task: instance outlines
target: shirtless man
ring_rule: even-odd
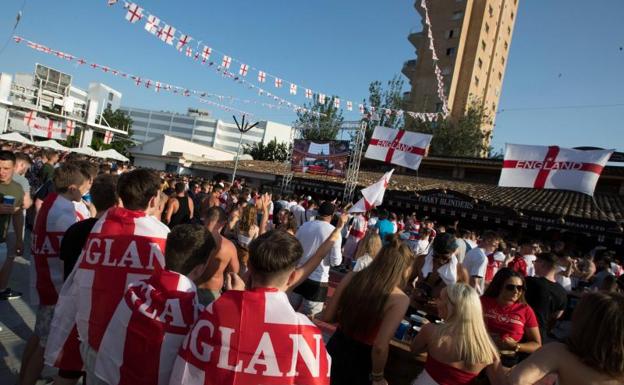
[[[214,237],[217,244],[216,252],[208,259],[205,270],[201,277],[195,282],[198,288],[198,295],[199,301],[202,305],[206,306],[215,300],[220,296],[222,288],[224,284],[224,273],[229,272],[239,273],[239,263],[236,248],[232,242],[221,235],[221,231],[227,222],[227,217],[225,211],[221,208],[216,206],[208,208],[204,213],[203,218],[206,227]]]

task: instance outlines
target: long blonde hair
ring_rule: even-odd
[[[380,250],[382,246],[381,239],[378,234],[372,231],[368,231],[365,236],[358,244],[356,251],[354,255],[354,260],[358,259],[367,253],[371,258],[374,258]]]
[[[244,233],[248,233],[251,229],[257,222],[257,211],[256,207],[252,205],[247,205],[249,206],[244,207],[239,223],[239,228],[240,232]]]
[[[468,365],[491,364],[498,355],[498,351],[488,333],[485,325],[481,303],[477,292],[471,287],[462,283],[446,286],[446,292],[448,299],[447,309],[448,313],[445,323],[437,326],[434,333],[434,340],[439,340],[444,336],[450,336],[452,340],[452,345],[459,360],[464,362]]]

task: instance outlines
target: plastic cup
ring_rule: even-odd
[[[15,197],[10,195],[4,195],[3,198],[3,204],[12,205],[16,204],[15,203]]]
[[[395,333],[395,338],[402,341],[410,325],[409,321],[403,320],[397,329]]]

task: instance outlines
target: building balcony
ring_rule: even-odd
[[[402,72],[404,75],[410,79],[415,75],[417,66],[417,60],[413,59],[411,60],[405,61],[402,68]]]
[[[417,32],[411,31],[409,35],[408,36],[408,40],[414,47],[419,48],[422,44],[424,37],[425,37],[423,31],[419,31]]]

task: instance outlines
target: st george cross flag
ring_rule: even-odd
[[[95,369],[96,375],[108,385],[155,384],[167,384],[178,352],[186,335],[198,319],[199,311],[195,285],[186,276],[170,271],[163,270],[152,275],[149,279],[131,283],[123,298],[119,304],[106,330],[99,350]]]
[[[614,150],[591,150],[587,151],[563,148],[556,146],[542,146],[507,144],[499,185],[506,187],[526,187],[538,189],[556,189],[576,191],[592,196],[597,182],[602,171]]]
[[[366,212],[382,204],[386,189],[394,170],[393,168],[392,170],[384,174],[378,181],[360,191],[363,197],[348,211],[351,213]]]
[[[33,261],[31,265],[31,303],[45,305],[53,305],[57,304],[58,294],[63,284],[63,262],[59,259],[60,244],[66,230],[75,223],[90,217],[89,212],[84,203],[71,201],[55,193],[51,193],[45,199],[36,217],[32,240],[32,251]]]
[[[241,385],[254,384],[277,385],[329,385],[331,361],[322,338],[322,332],[305,316],[294,311],[285,293],[275,289],[255,288],[247,291],[228,291],[210,305],[201,313],[198,321],[185,339],[174,366],[169,385]]]
[[[138,5],[134,3],[130,3],[127,9],[128,9],[127,13],[125,17],[130,23],[134,23],[140,20],[143,16],[143,8],[139,7]]]
[[[63,350],[76,327],[81,341],[97,352],[106,329],[129,284],[150,277],[154,271],[162,270],[164,266],[163,252],[169,229],[157,219],[142,212],[117,207],[109,209],[96,223],[91,231],[79,260],[62,288],[51,325],[49,337],[45,352],[45,362],[51,364],[56,363],[63,354]]]
[[[399,130],[381,126],[377,126],[374,131],[365,155],[366,158],[374,159],[414,169],[418,169],[421,161],[427,151],[432,135]]]
[[[146,23],[144,29],[150,33],[155,35],[159,31],[160,27],[160,19],[157,17],[153,15],[149,15]]]
[[[111,143],[114,136],[114,135],[112,131],[106,131],[105,135],[104,136],[104,141],[102,141],[106,144],[110,144]]]

